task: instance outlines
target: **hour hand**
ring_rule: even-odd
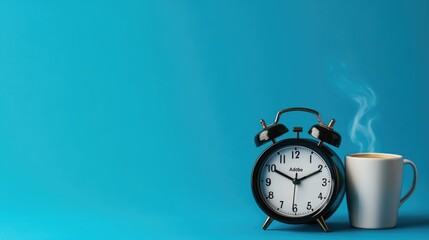
[[[282,176],[287,178],[288,179],[292,181],[296,180],[295,179],[289,176],[284,173],[279,171],[277,169],[274,171]]]

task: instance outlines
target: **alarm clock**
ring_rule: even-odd
[[[339,157],[326,144],[339,147],[341,142],[341,136],[333,130],[334,118],[327,125],[323,123],[321,116],[317,111],[307,108],[295,107],[281,110],[277,114],[274,122],[267,126],[264,120],[260,120],[263,128],[255,137],[255,143],[258,147],[268,142],[273,142],[257,159],[253,169],[251,180],[252,193],[257,204],[264,213],[268,216],[262,227],[265,231],[273,220],[289,224],[318,223],[325,232],[329,231],[326,221],[338,208],[344,196],[345,188],[345,174],[344,167]],[[307,112],[317,116],[318,123],[312,126],[308,132],[314,139],[301,138],[302,127],[294,127],[295,136],[281,140],[276,139],[288,132],[288,128],[279,122],[281,115],[293,111]]]

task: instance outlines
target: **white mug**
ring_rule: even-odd
[[[416,166],[412,161],[404,159],[401,155],[379,153],[359,153],[346,156],[345,160],[346,176],[346,192],[350,223],[353,227],[370,229],[389,228],[395,227],[397,222],[398,209],[411,195],[414,191],[417,183],[418,175]],[[409,164],[413,167],[414,177],[413,182],[410,190],[406,193],[404,197],[400,198],[403,172],[403,165]]]

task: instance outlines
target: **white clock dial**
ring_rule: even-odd
[[[332,194],[333,186],[333,182],[330,171],[326,163],[320,155],[309,148],[297,145],[292,145],[280,149],[272,153],[267,159],[260,170],[259,177],[259,188],[262,198],[271,209],[281,215],[288,217],[302,217],[316,213],[323,209],[327,204]]]

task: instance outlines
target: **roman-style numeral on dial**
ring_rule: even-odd
[[[281,164],[284,163],[282,164],[286,163],[286,155],[283,155],[283,154],[279,156],[280,158],[280,164]]]

